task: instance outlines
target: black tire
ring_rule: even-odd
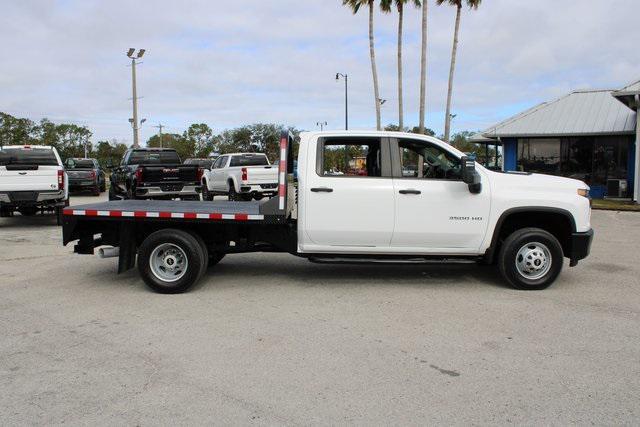
[[[202,194],[202,200],[205,201],[210,201],[214,200],[214,198],[213,194],[209,192],[207,185],[204,181],[202,184]]]
[[[22,216],[32,216],[36,215],[38,209],[34,206],[22,206],[24,207],[19,207],[18,210]]]
[[[92,190],[92,195],[95,196],[99,196],[100,194],[100,189],[99,185],[95,185],[97,186]]]
[[[106,190],[106,180],[103,179],[100,185],[100,192],[105,192]]]
[[[561,245],[555,237],[547,231],[536,228],[525,228],[513,232],[502,244],[498,258],[498,265],[501,275],[513,288],[523,290],[541,290],[550,286],[560,274],[563,264],[563,253]],[[518,261],[525,268],[541,268],[541,271],[534,271],[532,277],[527,277],[525,273],[521,273],[517,265]],[[546,262],[550,262],[548,269],[544,273]],[[543,274],[537,278],[534,273]],[[521,250],[523,251],[520,256],[518,255]]]
[[[117,200],[121,200],[121,198],[120,197],[116,195],[115,190],[113,185],[111,185],[108,192],[108,199],[111,201]]]
[[[189,233],[195,238],[199,245],[203,254],[202,261],[201,269],[199,278],[201,278],[207,270],[210,258],[208,249],[205,242],[200,235],[195,232],[190,231]]]
[[[138,251],[138,269],[142,278],[148,287],[159,293],[172,294],[185,292],[197,282],[203,271],[202,267],[205,262],[205,255],[200,244],[194,235],[182,230],[174,229],[163,229],[149,235],[143,242]],[[164,244],[176,245],[186,256],[186,267],[183,275],[176,280],[172,281],[164,280],[153,272],[150,263],[151,256],[154,250]]]
[[[235,186],[231,183],[229,183],[228,195],[228,199],[231,201],[235,201],[239,200],[239,196],[235,189]]]

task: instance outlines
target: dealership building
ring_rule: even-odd
[[[472,141],[491,148],[491,152],[498,153],[502,150],[502,168],[506,171],[525,171],[565,176],[582,180],[590,185],[592,197],[629,198],[638,201],[640,158],[637,142],[640,138],[640,118],[638,114],[640,91],[640,80],[617,90],[577,90],[555,100],[542,103],[503,121],[475,135]]]

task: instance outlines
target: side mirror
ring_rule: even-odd
[[[468,185],[470,193],[476,194],[481,192],[481,183],[480,176],[477,172],[475,167],[476,165],[475,160],[467,156],[463,156],[461,159],[462,169],[462,180]]]

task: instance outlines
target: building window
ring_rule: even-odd
[[[592,178],[593,151],[594,141],[594,137],[580,137],[578,138],[564,138],[561,145],[562,149],[561,175],[571,178],[581,180],[590,185]]]
[[[560,139],[550,138],[545,139],[520,139],[518,143],[517,162],[518,170],[550,174],[560,174],[560,169],[561,147]]]
[[[595,139],[594,149],[593,176],[592,180],[594,185],[602,185],[606,186],[609,179],[627,179],[627,172],[630,138],[626,137],[604,137]]]

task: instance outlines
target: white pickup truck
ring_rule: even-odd
[[[278,177],[278,169],[270,164],[266,155],[261,153],[232,153],[222,155],[216,160],[210,169],[205,171],[202,178],[202,190],[203,200],[210,201],[217,195],[227,195],[230,200],[242,200],[249,201],[253,199],[260,200],[265,197],[271,197],[277,193]]]
[[[60,226],[61,221],[62,209],[68,205],[68,177],[56,149],[49,146],[26,145],[22,146],[0,146],[0,216],[4,217],[13,215],[16,210],[25,216],[35,215],[38,211],[56,211]]]
[[[74,252],[91,255],[98,246],[103,256],[119,256],[119,272],[137,266],[146,284],[158,292],[173,293],[185,291],[203,275],[208,266],[217,263],[227,254],[264,251],[285,252],[317,262],[420,262],[436,260],[464,260],[496,265],[506,281],[515,288],[529,290],[546,288],[559,276],[566,257],[572,267],[589,254],[593,235],[590,223],[589,187],[581,181],[546,175],[496,172],[486,169],[451,146],[433,137],[405,133],[341,131],[301,134],[297,174],[293,173],[292,137],[286,133],[281,137],[278,196],[266,201],[229,201],[187,202],[127,200],[74,207],[64,211],[63,244],[78,240]]]

